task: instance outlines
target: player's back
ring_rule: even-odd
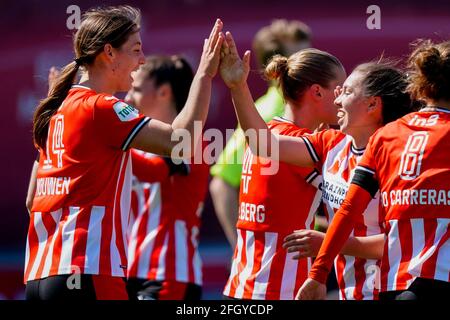
[[[369,143],[370,147],[369,152],[360,165],[373,171],[380,186],[381,200],[388,238],[385,247],[385,254],[382,261],[382,290],[405,290],[415,278],[420,277],[448,281],[450,280],[450,189],[448,185],[450,178],[450,166],[448,160],[448,153],[450,149],[450,111],[445,109],[433,109],[427,108],[417,112],[411,113],[379,130]]]

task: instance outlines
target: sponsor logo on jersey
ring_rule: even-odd
[[[125,122],[133,120],[139,117],[139,111],[132,106],[125,103],[121,101],[117,101],[113,106],[114,109],[120,121]]]

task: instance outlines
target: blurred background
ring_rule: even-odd
[[[51,66],[63,66],[74,58],[71,39],[72,31],[67,28],[66,21],[70,15],[66,11],[69,5],[78,5],[82,12],[94,6],[128,4],[141,8],[143,18],[142,34],[144,54],[183,54],[194,67],[198,64],[203,42],[216,18],[221,17],[226,29],[232,31],[241,53],[250,48],[253,36],[261,28],[277,18],[296,19],[303,21],[311,27],[313,35],[313,47],[333,53],[341,60],[349,73],[356,64],[385,55],[390,57],[403,58],[409,53],[409,43],[418,38],[429,38],[440,40],[450,39],[450,4],[449,0],[409,1],[322,1],[282,0],[228,0],[224,1],[190,0],[102,1],[85,0],[70,1],[25,1],[18,0],[0,3],[0,32],[3,43],[0,52],[0,91],[1,103],[0,132],[3,144],[0,160],[0,299],[24,299],[22,278],[28,219],[25,201],[30,170],[37,153],[32,143],[31,122],[33,111],[39,100],[45,96],[47,89],[47,74]],[[211,201],[208,194],[203,215],[203,225],[201,231],[200,250],[204,263],[204,299],[219,299],[227,278],[232,251],[227,242],[215,215]],[[214,83],[211,106],[206,128],[218,128],[224,132],[226,128],[235,128],[236,121],[229,94],[218,77]],[[374,4],[381,8],[381,30],[369,30],[365,24],[369,16],[366,12],[367,7]],[[255,99],[264,93],[267,87],[252,62],[254,67],[248,80]]]

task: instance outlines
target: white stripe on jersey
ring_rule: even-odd
[[[381,271],[379,265],[377,265],[378,260],[367,259],[364,265],[365,277],[362,288],[363,300],[374,300],[374,289],[380,290],[381,280]]]
[[[116,217],[118,208],[116,208],[116,202],[118,194],[120,193],[119,186],[121,180],[120,177],[122,173],[123,166],[129,163],[125,164],[125,159],[128,153],[124,153],[121,160],[121,164],[119,169],[119,173],[116,185],[116,189],[115,193],[112,214],[112,236],[110,246],[110,252],[111,274],[114,276],[125,276],[124,271],[121,267],[117,262],[120,262],[121,260],[119,252],[117,245],[116,224]]]
[[[89,270],[89,272],[94,274],[98,274],[99,270],[100,260],[100,246],[102,234],[102,223],[105,213],[105,206],[92,206],[89,224],[89,231],[87,237],[86,252],[85,267],[85,271]]]
[[[450,237],[441,247],[438,254],[436,264],[436,269],[434,277],[435,279],[450,282]],[[443,225],[443,226],[447,225],[447,233],[450,227],[450,219],[437,219],[439,225]]]
[[[245,285],[247,280],[251,276],[253,268],[254,260],[254,254],[255,244],[254,233],[251,231],[246,231],[246,242],[244,247],[246,250],[246,264],[244,268],[238,277],[239,281],[238,287],[236,289],[235,295],[234,297],[239,299],[243,297]]]
[[[356,282],[355,275],[355,266],[354,268],[355,261],[355,257],[351,256],[345,255],[345,266],[342,275],[344,279],[345,284],[345,288],[344,290],[346,299],[351,299],[353,300]]]
[[[131,182],[133,177],[132,170],[132,156],[130,155],[127,162],[123,185],[121,192],[120,207],[121,211],[122,233],[124,248],[126,248],[125,252],[126,258],[128,254],[128,248],[127,250],[128,242],[127,234],[128,228],[128,224],[129,218],[131,214],[131,202],[132,186]]]
[[[409,265],[408,270],[412,275],[420,277],[423,263],[428,259],[434,254],[437,248],[438,244],[447,232],[449,225],[450,219],[436,219],[438,223],[435,233],[434,241],[432,246],[426,251],[420,250],[420,254],[413,251],[412,258]],[[444,276],[443,279],[437,279],[440,280],[449,281],[447,273],[447,277]],[[416,235],[413,232],[413,245],[415,240]],[[442,264],[448,267],[450,264],[450,262]],[[413,220],[422,220],[421,222],[423,226],[423,219],[410,219]],[[423,240],[422,248],[418,249],[424,249],[425,244]],[[419,222],[415,222],[415,224],[420,224]],[[442,249],[439,250],[442,251]]]
[[[318,189],[315,195],[311,205],[310,210],[308,214],[307,218],[305,222],[305,227],[312,230],[314,227],[313,223],[317,209],[318,209],[322,199],[322,191],[321,191]],[[320,179],[316,179],[313,181],[315,181]]]
[[[166,261],[168,245],[169,237],[169,233],[167,232],[165,236],[164,242],[162,247],[158,261],[158,266],[157,271],[155,276],[156,280],[161,280],[161,281],[165,279],[165,275]]]
[[[138,212],[134,213],[135,215],[135,220],[130,219],[130,224],[128,228],[129,232],[129,242],[127,252],[128,250],[128,270],[130,269],[131,263],[135,261],[136,257],[139,226],[140,226],[145,215],[142,209],[142,212]],[[146,183],[147,184],[142,184],[142,188],[140,187],[134,188],[134,192],[136,192],[137,196],[137,201],[139,202],[137,208],[144,208],[144,188],[150,188],[150,184]],[[131,218],[131,213],[130,216]]]
[[[175,237],[175,245],[176,275],[176,280],[180,282],[188,282],[188,254],[187,233],[186,222],[181,220],[176,220],[174,225]]]
[[[191,240],[194,250],[193,264],[194,274],[194,282],[199,285],[202,285],[203,282],[202,277],[202,263],[198,249],[198,242],[199,228],[195,226],[192,228],[191,235]]]
[[[225,295],[229,295],[232,281],[238,272],[238,265],[240,264],[242,255],[243,240],[241,234],[241,230],[237,229],[237,237],[236,256],[235,260],[233,260],[231,271],[229,278],[229,279],[223,293]]]
[[[147,235],[142,243],[141,248],[145,248],[145,250],[142,250],[139,258],[138,267],[137,277],[140,278],[146,279],[149,268],[151,254],[155,243],[156,236],[158,232],[158,226],[160,221],[161,209],[161,200],[160,183],[153,183],[150,188],[150,199],[149,201],[150,205],[148,211],[149,217],[147,223]]]
[[[75,270],[72,270],[72,257],[74,240],[76,224],[77,217],[80,211],[80,207],[69,207],[69,214],[66,220],[62,229],[62,246],[61,251],[60,262],[58,270],[58,274],[65,274],[70,273]]]
[[[294,292],[297,274],[298,260],[293,260],[295,259],[291,258],[299,252],[291,252],[286,254],[280,291],[280,300],[293,300],[294,296]]]
[[[62,209],[58,210],[50,213],[55,222],[56,226],[56,228],[51,241],[47,255],[45,259],[45,262],[41,277],[42,278],[48,277],[51,267],[53,256],[53,251],[55,242],[59,235],[60,231],[60,222],[62,214]]]
[[[412,245],[412,256],[414,261],[414,257],[419,257],[419,254],[424,250],[425,246],[425,238],[424,223],[423,219],[410,219],[412,235],[411,243]],[[408,272],[410,272],[414,265],[414,263],[410,263],[408,267]],[[410,283],[414,280],[414,276],[413,279],[408,280],[406,287],[409,287]]]
[[[34,279],[41,263],[43,252],[44,252],[48,237],[47,231],[43,223],[42,218],[42,213],[40,212],[35,212],[34,215],[34,222],[33,220],[35,231],[36,231],[39,243],[38,247],[38,251],[32,268],[29,275],[28,279]]]
[[[265,299],[269,278],[272,259],[276,251],[277,246],[278,234],[273,232],[265,232],[265,239],[264,250],[261,262],[261,267],[255,278],[254,288],[253,290],[252,299]]]
[[[281,282],[280,297],[281,300],[291,300],[295,298],[296,291],[294,292],[296,281],[297,273],[298,261],[291,258],[298,253],[294,252],[292,253],[287,253],[286,255],[284,267],[283,272],[283,277]],[[313,229],[313,222],[316,211],[321,200],[322,194],[323,193],[318,189],[312,202],[308,216],[305,222],[305,227],[309,229]],[[310,258],[307,258],[309,269],[311,263]],[[315,180],[321,180],[320,178]]]
[[[400,259],[402,256],[401,244],[399,240],[398,220],[389,220],[390,229],[388,237],[388,253],[389,269],[387,281],[387,291],[396,291],[397,285],[397,278],[399,267]]]

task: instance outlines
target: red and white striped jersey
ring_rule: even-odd
[[[365,149],[357,149],[353,144],[353,138],[339,131],[330,129],[312,135],[304,136],[303,138],[312,158],[321,167],[323,176],[322,199],[325,205],[327,217],[331,221],[335,213],[340,207],[346,195],[356,167]],[[335,267],[340,296],[341,300],[372,300],[378,298],[379,286],[376,278],[380,265],[380,260],[366,259],[340,254],[335,261]],[[371,202],[364,213],[355,225],[352,236],[367,236],[384,233],[383,221],[379,209],[379,193]]]
[[[162,281],[175,281],[202,285],[202,266],[198,249],[199,231],[204,198],[206,194],[209,172],[207,164],[190,164],[190,171],[188,176],[177,175],[169,176],[167,165],[160,157],[149,153],[135,152],[133,156],[133,171],[144,173],[147,170],[146,176],[139,173],[133,185],[132,215],[133,220],[130,225],[128,277]]]
[[[302,229],[314,229],[314,215],[320,203],[321,193],[318,188],[321,178],[316,169],[312,168],[303,168],[254,156],[248,147],[244,156],[240,191],[239,208],[239,215],[237,225],[237,245],[235,249],[230,276],[223,292],[225,296],[241,299],[270,300],[293,299],[297,291],[306,279],[311,263],[311,258],[297,260],[291,259],[296,253],[289,253],[282,247],[283,239],[295,230]],[[269,124],[270,130],[276,130],[282,135],[300,136],[310,131],[299,128],[289,121],[281,118],[274,118]]]
[[[382,291],[406,290],[416,277],[435,279],[450,282],[450,189],[448,183],[450,179],[449,153],[450,147],[450,110],[438,109],[423,109],[419,112],[411,113],[379,130],[371,139],[368,149],[360,163],[360,168],[374,175],[380,186],[383,214],[386,224],[387,240],[382,261],[381,284]]]
[[[150,119],[139,114],[137,110],[114,97],[104,94],[98,94],[89,88],[76,85],[70,90],[66,99],[50,121],[46,150],[40,150],[39,168],[37,174],[37,185],[31,212],[27,243],[24,282],[54,275],[69,274],[75,272],[125,277],[127,261],[126,249],[127,245],[126,232],[130,205],[131,185],[131,160],[128,148],[134,137]]]

